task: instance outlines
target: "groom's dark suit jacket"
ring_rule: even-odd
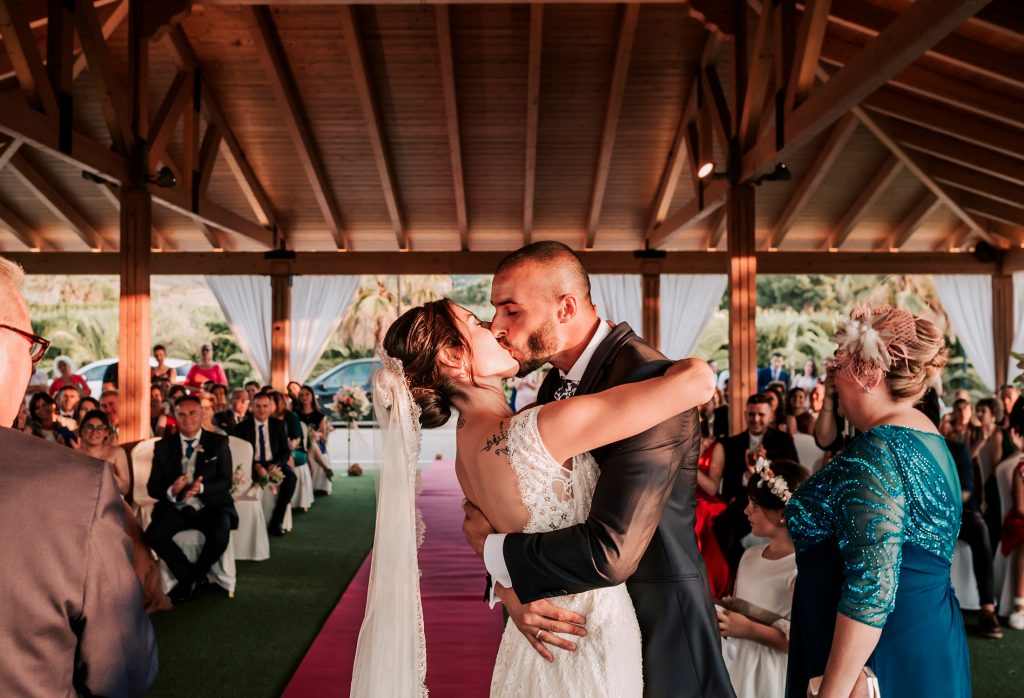
[[[641,434],[591,452],[601,469],[587,522],[562,530],[536,534],[512,533],[505,538],[504,557],[518,598],[525,602],[626,583],[638,617],[643,643],[644,696],[734,696],[722,656],[718,627],[703,562],[695,535],[695,490],[700,438],[697,409],[692,409]],[[622,323],[599,345],[580,382],[576,395],[585,394],[663,374],[671,363]],[[538,403],[550,403],[561,376],[552,370],[540,389]]]

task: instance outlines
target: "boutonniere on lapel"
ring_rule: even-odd
[[[194,453],[198,455],[204,453],[204,449],[201,444],[198,444],[194,450]]]

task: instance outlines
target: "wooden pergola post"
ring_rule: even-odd
[[[656,348],[660,347],[660,273],[644,273],[642,277],[642,336],[650,345]]]
[[[745,429],[744,414],[746,401],[757,389],[756,302],[756,284],[757,260],[755,252],[755,191],[751,184],[735,184],[729,188],[726,206],[729,259],[729,398],[730,433],[735,434]]]
[[[1008,382],[1008,375],[1010,360],[1010,354],[1014,337],[1014,320],[1015,314],[1012,275],[1000,273],[992,276],[992,290],[993,330],[996,390]]]
[[[290,344],[290,317],[291,277],[287,275],[271,275],[272,298],[271,315],[272,325],[271,348],[271,369],[270,384],[277,389],[284,391],[289,380]]]
[[[123,444],[151,437],[149,392],[150,380],[149,358],[151,333],[150,325],[151,219],[151,196],[147,188],[148,172],[148,146],[140,136],[145,118],[144,103],[146,96],[146,42],[140,33],[142,1],[132,0],[129,12],[129,70],[131,78],[132,142],[130,146],[128,177],[122,182],[120,196],[120,277],[118,365],[119,407],[119,439]]]

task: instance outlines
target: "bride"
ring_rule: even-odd
[[[674,363],[663,376],[527,409],[513,416],[502,388],[502,380],[515,376],[520,366],[476,316],[446,298],[407,311],[388,329],[381,354],[384,367],[374,375],[374,402],[385,439],[379,486],[377,525],[367,608],[358,642],[351,696],[423,696],[426,665],[416,560],[417,528],[414,500],[420,429],[445,425],[454,410],[458,411],[456,473],[466,497],[483,511],[497,532],[536,532],[562,529],[586,520],[599,469],[588,451],[640,433],[711,398],[716,377],[704,361],[689,359]],[[642,696],[640,632],[631,601],[624,584],[553,599],[571,622],[537,630],[536,637],[528,640],[509,620],[501,642],[491,684],[491,696]],[[545,642],[568,649],[547,661],[532,647],[545,632],[551,635]]]

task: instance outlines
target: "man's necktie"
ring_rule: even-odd
[[[266,447],[264,437],[265,431],[265,425],[260,424],[259,427],[259,434],[258,438],[259,442],[259,459],[260,463],[267,463]]]
[[[190,440],[186,440],[185,458],[187,461],[190,460],[194,452],[194,448],[195,438]]]
[[[554,400],[562,400],[573,396],[578,388],[579,382],[563,378],[554,393]]]

